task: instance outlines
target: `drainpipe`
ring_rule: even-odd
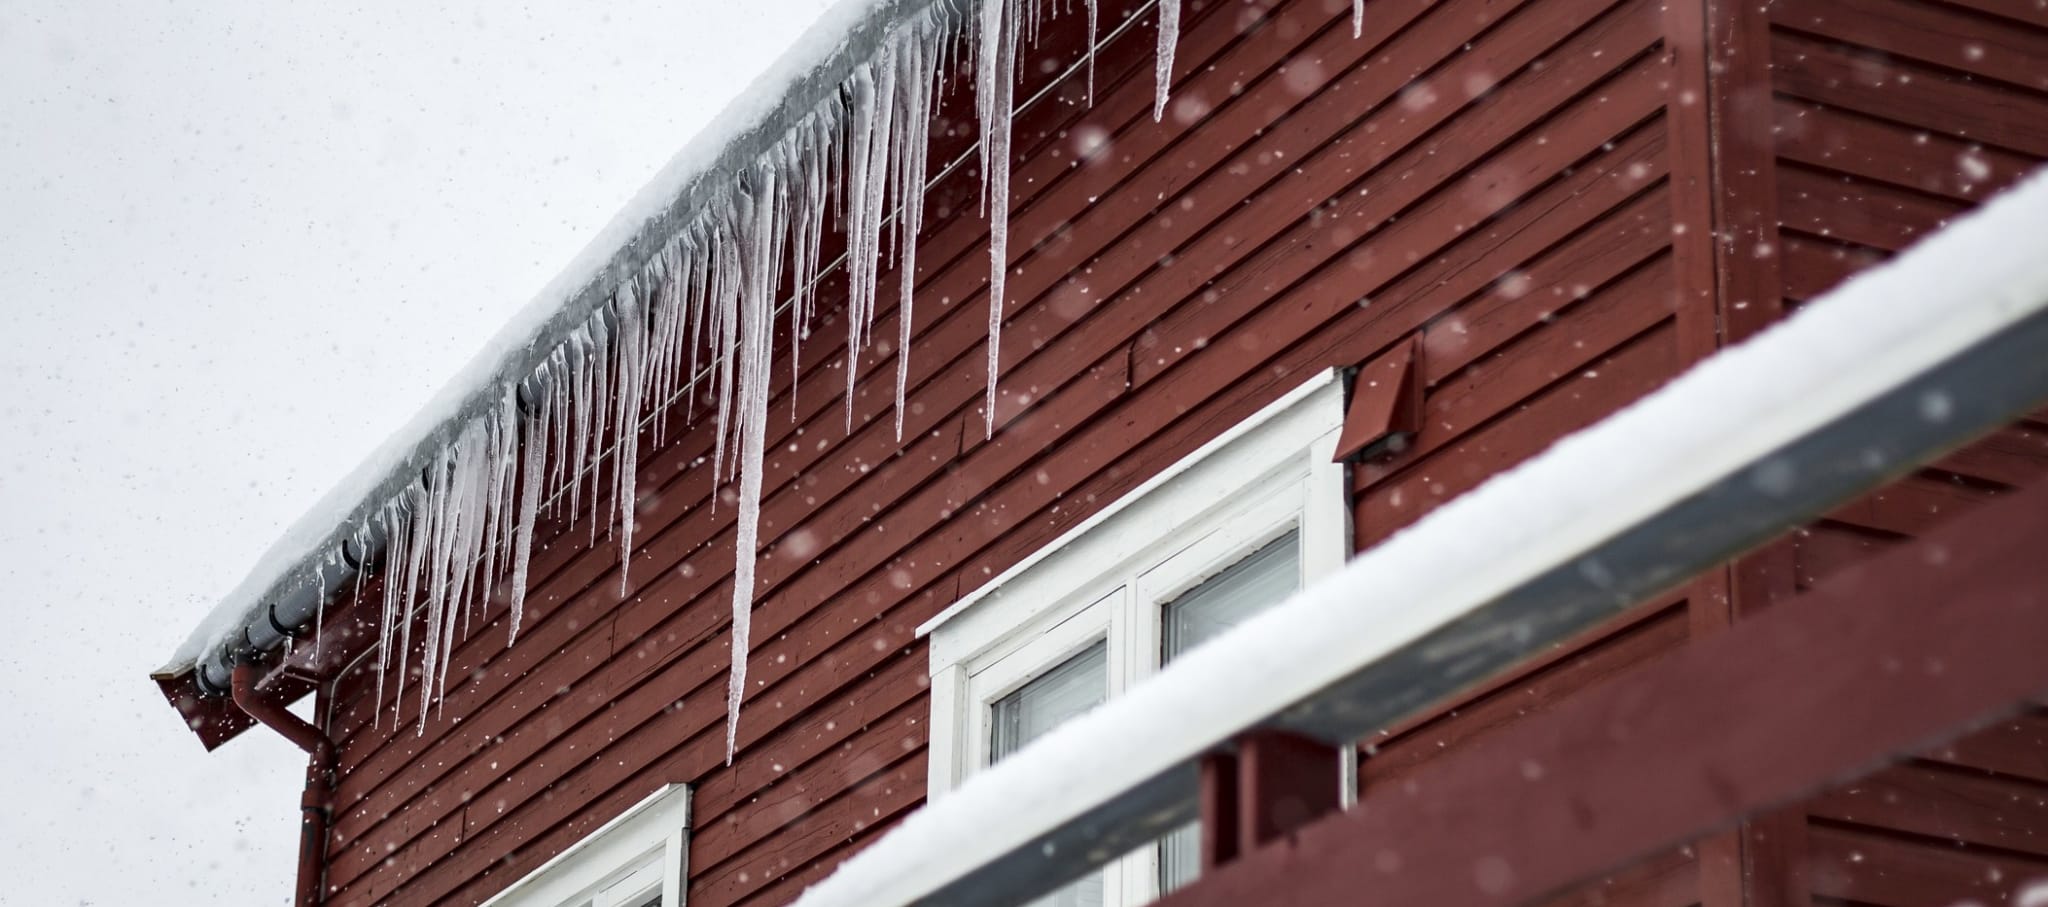
[[[244,660],[235,665],[232,672],[232,697],[237,706],[253,719],[277,732],[310,755],[306,784],[301,803],[302,816],[301,839],[294,907],[316,907],[320,902],[330,798],[336,765],[336,751],[333,743],[319,728],[291,713],[283,704],[260,698],[255,688],[262,672],[259,664],[252,660]]]

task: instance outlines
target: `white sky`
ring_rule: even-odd
[[[0,902],[45,904],[288,904],[304,756],[261,729],[207,756],[146,678],[286,526],[428,399],[705,122],[805,28],[829,0],[629,0],[600,13],[482,2],[423,5],[380,0],[350,4],[49,2],[0,2],[0,587],[0,883]]]

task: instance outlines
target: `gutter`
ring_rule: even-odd
[[[833,51],[802,75],[791,78],[779,101],[743,128],[722,128],[716,119],[705,134],[733,136],[659,211],[630,227],[631,211],[609,225],[589,249],[618,244],[594,273],[579,277],[574,266],[535,300],[566,299],[518,344],[492,344],[505,350],[494,363],[482,356],[448,386],[468,389],[451,409],[429,404],[447,413],[391,462],[346,511],[281,574],[267,581],[253,573],[228,600],[246,597],[248,604],[237,628],[212,641],[188,662],[177,658],[151,675],[160,681],[174,681],[190,673],[201,697],[221,697],[229,692],[237,652],[276,652],[290,639],[311,635],[330,592],[352,583],[381,554],[385,544],[374,517],[423,475],[472,418],[494,411],[509,387],[532,384],[536,371],[571,332],[611,306],[620,288],[642,272],[667,243],[730,191],[730,183],[820,105],[838,94],[856,67],[866,62],[895,27],[937,6],[958,7],[958,0],[843,0],[800,38],[794,55],[830,36]],[[687,147],[665,170],[686,165],[695,150]],[[731,107],[720,119],[749,117],[750,111]],[[778,78],[773,69],[756,80],[755,85]],[[630,229],[622,243],[611,236]],[[319,504],[310,516],[330,510]],[[572,289],[560,284],[581,279]],[[375,470],[374,458],[363,470]]]

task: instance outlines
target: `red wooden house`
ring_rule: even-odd
[[[209,749],[262,721],[310,751],[300,904],[788,904],[927,803],[940,807],[982,773],[1064,722],[1131,693],[1185,653],[1325,578],[1473,488],[1613,413],[1945,226],[2048,159],[2048,8],[2033,0],[1087,0],[846,0],[738,109],[674,165],[607,239],[470,371],[468,383],[304,521],[156,678]],[[1686,523],[1731,533],[1540,634],[1498,633],[1422,693],[1373,693],[1373,719],[1328,719],[1330,702],[1217,732],[1210,751],[1111,799],[1155,808],[1148,825],[1098,812],[1035,835],[1042,870],[1012,850],[946,875],[902,902],[997,903],[1047,893],[1062,904],[1328,902],[1333,891],[1414,902],[1761,905],[2020,903],[2048,863],[2048,676],[1996,646],[2048,644],[2027,544],[2048,551],[2039,497],[2013,493],[2048,474],[2038,316],[1982,362],[2014,384],[1901,385],[1939,415],[1869,439],[1837,482],[1761,460],[1750,480],[1786,503]],[[1932,588],[2012,618],[1977,651],[2019,680],[1964,669],[1883,697],[1896,727],[1848,706],[1885,675],[1820,672],[1929,634],[1810,634],[1848,598],[1878,617],[1934,610]],[[1532,754],[1633,708],[1688,719],[1544,760]],[[1849,655],[1807,664],[1786,639],[1825,640]],[[299,722],[281,704],[311,692],[318,721]],[[1745,676],[1786,694],[1757,707]],[[1478,575],[1514,552],[1470,551]],[[1358,652],[1390,645],[1364,621]],[[1083,759],[1045,770],[1112,775]]]

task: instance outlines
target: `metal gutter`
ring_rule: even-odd
[[[351,573],[328,578],[307,575],[318,559],[310,555],[295,574],[298,584],[282,583],[275,588],[266,613],[253,615],[245,628],[242,641],[207,652],[195,665],[194,684],[203,695],[224,695],[235,651],[269,651],[293,633],[303,633],[319,607],[318,589],[339,589],[344,582],[352,582],[356,573],[366,561],[373,562],[383,539],[374,539],[369,551],[355,553],[353,539],[341,530],[352,523],[377,526],[367,519],[380,506],[376,502],[385,500],[402,490],[415,468],[424,469],[424,463],[440,449],[423,441],[415,450],[409,466],[401,468],[351,516],[351,520],[336,530],[346,563],[351,565]],[[1136,6],[1128,17],[1102,30],[1095,43],[1096,50],[1110,44],[1144,21],[1144,15],[1156,9],[1157,0],[1149,0]],[[1069,65],[1059,76],[1018,105],[1019,114],[1053,97],[1059,85],[1085,71],[1090,64],[1086,58]],[[869,38],[875,42],[897,22],[940,5],[957,8],[957,0],[925,0],[921,3],[901,2],[889,25],[879,27]],[[938,184],[978,157],[978,141],[928,177],[927,186]],[[444,422],[444,432],[490,405],[494,398],[480,390],[461,413]],[[545,359],[553,346],[534,348],[535,341],[529,344],[528,379],[522,379],[522,389],[528,387],[532,368]],[[621,272],[616,264],[606,272],[614,275],[602,299],[608,300],[620,281],[637,272],[629,268]],[[567,319],[559,332],[571,330],[589,315],[605,309],[606,301]],[[845,265],[848,257],[843,253],[819,269],[817,283]],[[589,468],[595,470],[602,459],[615,454],[617,442],[604,446]],[[715,370],[715,363],[706,364],[692,377],[691,386],[706,378]],[[359,654],[341,668],[344,672],[374,654],[374,647]],[[793,296],[778,303],[774,315],[781,316],[794,302]],[[784,132],[804,114],[788,114],[782,126]],[[757,155],[780,137],[765,139],[752,154]],[[568,492],[558,489],[545,500],[544,507]],[[162,680],[183,676],[183,672],[160,673],[155,678]],[[653,422],[655,416],[645,416],[638,427],[645,428]],[[858,57],[848,63],[839,78],[860,62]],[[680,395],[658,402],[663,406],[680,399]],[[676,222],[679,229],[690,222],[687,216]],[[901,211],[891,212],[885,220],[893,222]],[[721,160],[721,169],[733,163]],[[658,250],[661,243],[655,242],[652,249]]]
[[[768,151],[806,117],[837,93],[856,67],[870,60],[885,36],[897,26],[938,6],[954,7],[958,0],[878,0],[879,7],[854,25],[827,60],[796,80],[771,112],[735,138],[656,215],[642,222],[591,279],[578,289],[526,341],[505,354],[450,415],[428,431],[296,565],[272,582],[243,620],[243,629],[221,644],[211,644],[192,665],[171,664],[152,675],[162,681],[192,673],[201,694],[220,697],[228,694],[233,660],[237,653],[273,651],[312,625],[328,591],[340,588],[380,552],[384,539],[372,538],[367,551],[357,551],[352,538],[360,527],[375,526],[374,516],[428,469],[435,457],[453,442],[466,421],[494,410],[508,387],[526,381],[570,332],[610,306],[618,289],[641,272],[671,239],[705,213],[730,187],[736,175]],[[319,569],[329,552],[338,553],[347,571],[322,576]]]

